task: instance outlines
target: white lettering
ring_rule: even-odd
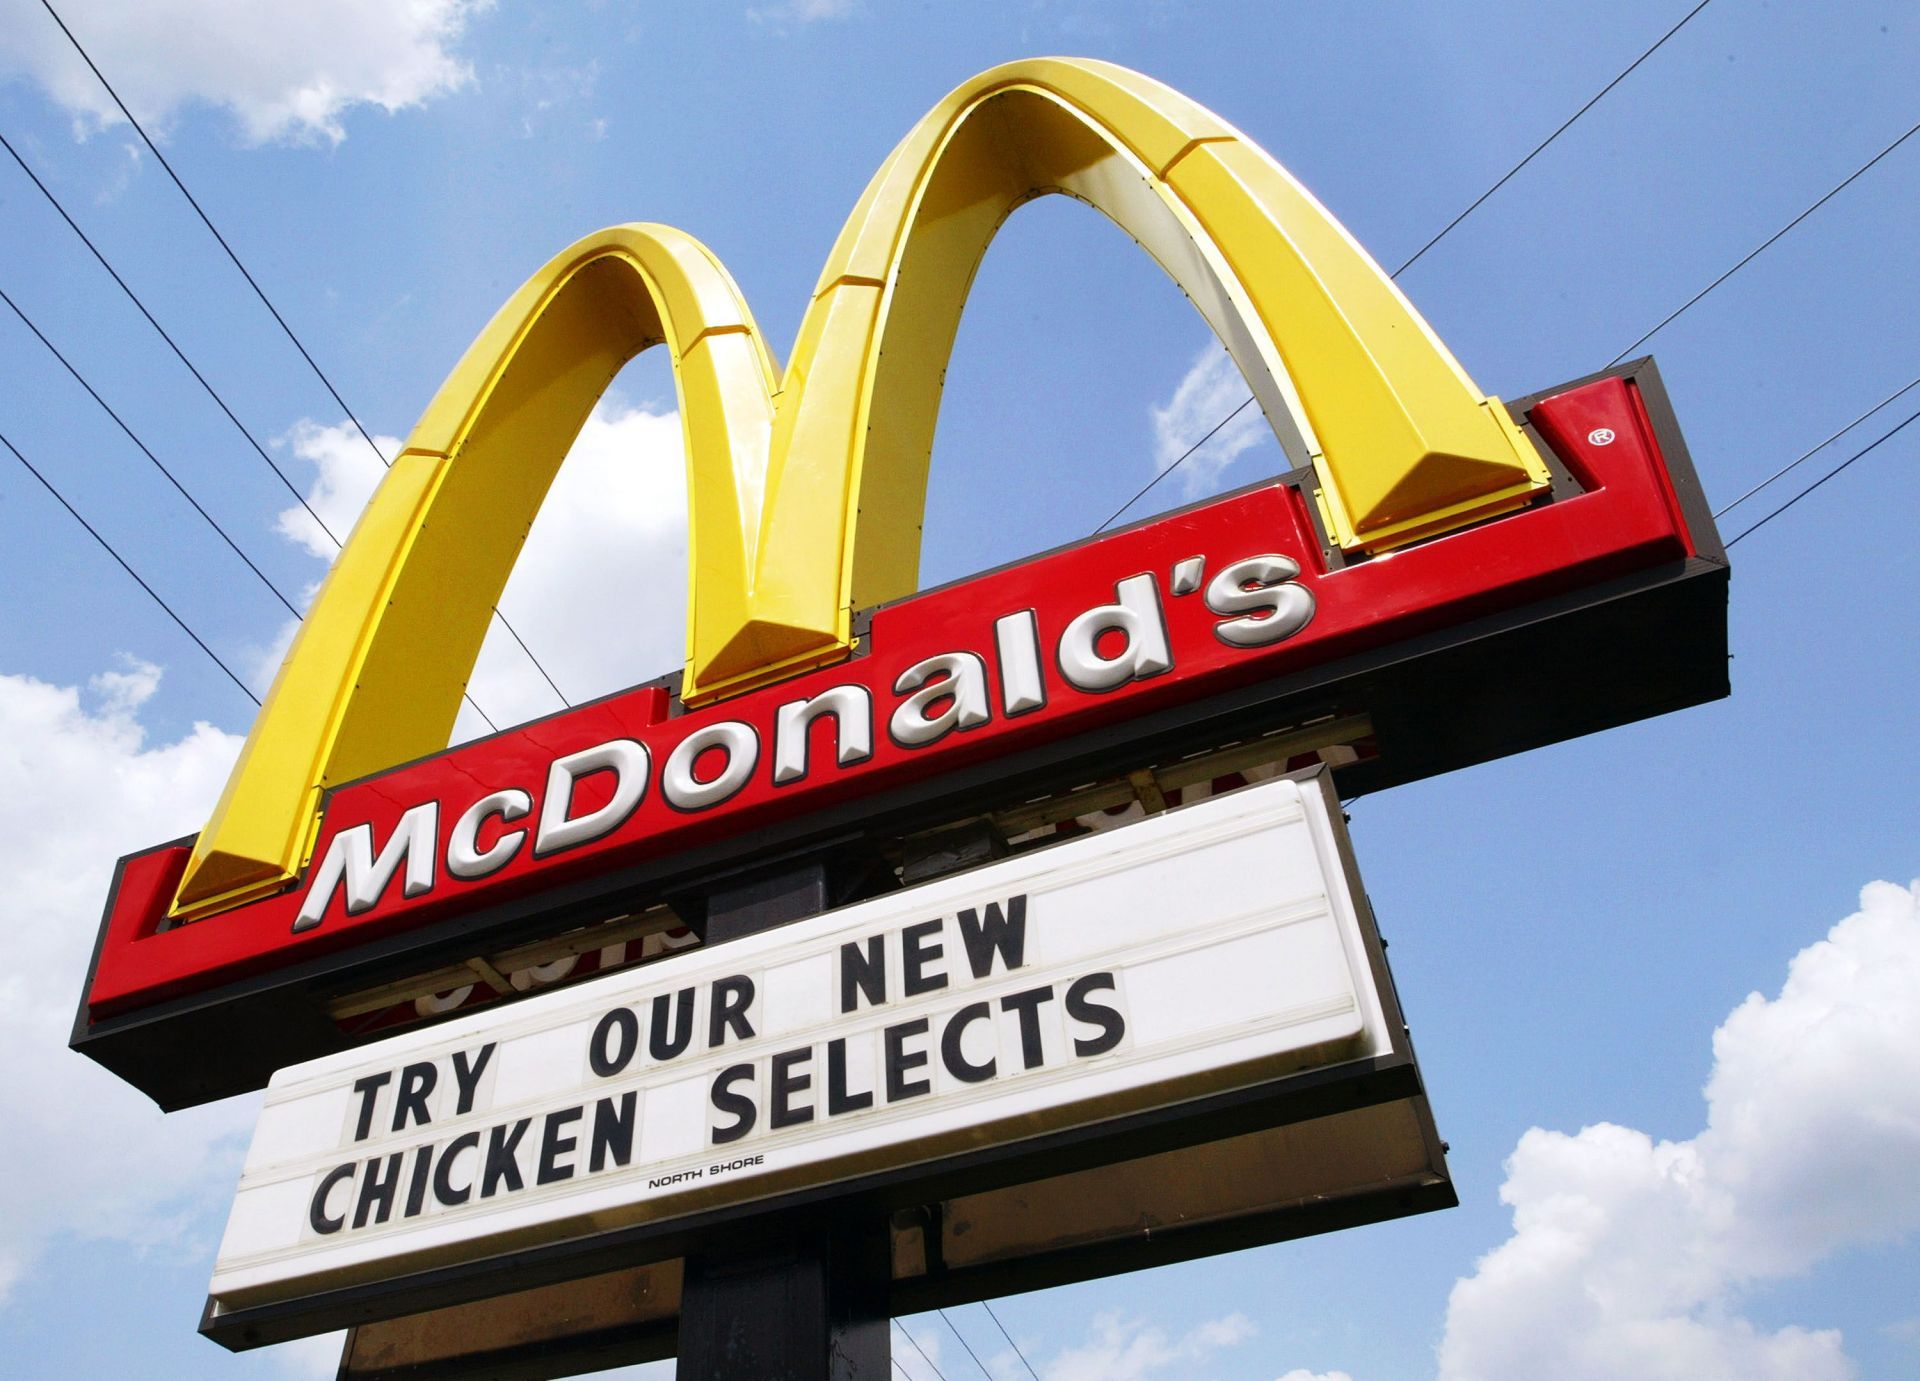
[[[1094,607],[1073,619],[1060,639],[1058,658],[1063,676],[1078,689],[1090,692],[1110,691],[1128,682],[1167,672],[1173,664],[1154,575],[1145,572],[1117,582],[1116,603]],[[1112,632],[1124,636],[1125,647],[1109,658],[1098,650],[1103,635]]]
[[[810,699],[787,703],[779,708],[776,722],[773,781],[776,786],[804,779],[809,768],[809,741],[812,722],[822,715],[832,714],[835,725],[835,764],[843,767],[868,759],[872,754],[871,696],[865,687],[850,684],[833,687]]]
[[[931,744],[955,729],[969,729],[989,723],[990,715],[984,659],[973,653],[949,653],[925,659],[902,672],[893,686],[895,694],[914,692],[896,708],[890,720],[889,734],[904,747],[918,747]],[[928,711],[944,700],[944,704],[935,714]]]
[[[550,766],[533,853],[539,857],[590,842],[614,830],[630,816],[645,794],[651,758],[646,746],[629,739],[616,739],[560,758]],[[575,782],[581,777],[600,770],[614,772],[617,784],[609,802],[576,818],[568,818]]]
[[[406,810],[377,859],[373,852],[373,828],[370,822],[344,830],[335,836],[319,869],[315,872],[292,930],[298,934],[321,924],[336,889],[344,882],[347,914],[355,916],[374,907],[397,871],[405,864],[404,897],[411,898],[429,892],[435,883],[434,862],[439,806],[434,801]]]
[[[1041,665],[1037,620],[1033,610],[1025,610],[1001,617],[994,624],[1004,714],[1010,717],[1044,707],[1047,701]]]
[[[447,865],[450,875],[468,880],[484,877],[498,870],[511,860],[523,843],[527,832],[524,828],[505,831],[484,851],[478,849],[477,840],[480,827],[488,817],[497,816],[504,824],[526,817],[532,810],[531,796],[524,790],[513,788],[488,794],[468,808],[454,824],[447,845]]]
[[[1283,640],[1304,628],[1315,614],[1315,600],[1309,589],[1293,583],[1302,573],[1297,562],[1285,556],[1267,554],[1242,560],[1220,571],[1209,584],[1204,598],[1207,609],[1218,615],[1242,615],[1217,624],[1214,636],[1232,647],[1257,647]]]
[[[662,790],[668,802],[677,809],[689,811],[704,809],[720,804],[737,793],[751,777],[757,763],[759,740],[752,727],[738,721],[723,721],[700,728],[677,745],[668,758],[662,774]],[[725,752],[726,764],[711,780],[701,781],[693,771],[700,757],[711,750]]]

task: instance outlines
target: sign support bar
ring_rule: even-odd
[[[884,1217],[843,1215],[839,1222],[799,1217],[769,1233],[766,1228],[687,1258],[680,1311],[677,1374],[683,1381],[882,1381],[892,1369],[887,1294],[891,1280],[890,1237]],[[816,861],[711,894],[702,940],[708,947],[822,912],[830,907],[830,872],[827,863]]]

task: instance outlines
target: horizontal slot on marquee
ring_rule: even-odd
[[[327,1015],[336,1022],[344,1022],[424,998],[440,997],[483,978],[479,964],[505,975],[523,974],[587,954],[686,929],[684,920],[667,905],[657,904],[638,913],[620,916],[555,937],[510,948],[331,999],[326,1006]],[[549,986],[560,979],[510,985],[518,991]],[[685,945],[674,945],[646,958],[661,957]]]
[[[1180,803],[1203,798],[1192,789],[1204,786],[1210,796],[1282,774],[1308,754],[1336,769],[1371,753],[1372,724],[1366,715],[1330,716],[1276,730],[988,813],[984,821],[1011,853],[1051,845],[1084,831],[1112,828]],[[687,922],[663,902],[639,911],[567,932],[557,937],[484,954],[328,1000],[325,1010],[330,1020],[356,1030],[398,1028],[464,1008],[471,999],[461,990],[487,988],[477,1001],[523,995],[659,958],[699,944],[693,933],[652,953],[625,955],[617,964],[520,982],[513,979],[576,957],[684,929]],[[880,852],[899,874],[905,840],[877,841]],[[428,1010],[398,1011],[422,1003]],[[925,872],[915,882],[939,875]]]

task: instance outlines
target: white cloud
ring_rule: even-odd
[[[806,24],[824,20],[840,20],[851,15],[855,7],[854,0],[785,0],[785,3],[747,8],[748,17],[755,22],[779,25],[789,22]]]
[[[1176,1338],[1140,1319],[1130,1319],[1117,1311],[1099,1314],[1091,1322],[1087,1342],[1065,1348],[1039,1368],[1044,1381],[1143,1381],[1188,1376],[1215,1352],[1234,1347],[1252,1337],[1257,1330],[1252,1321],[1238,1313],[1200,1324]]]
[[[678,415],[603,403],[589,418],[541,507],[498,607],[574,704],[679,669],[684,660],[686,581],[686,507],[684,463]],[[294,452],[315,466],[316,478],[307,500],[335,532],[345,535],[384,472],[350,423],[327,427],[304,421],[289,433]],[[509,633],[495,620],[479,653],[471,695],[501,727],[558,710],[560,702]],[[331,560],[335,550],[305,510],[290,506],[276,519],[279,532],[319,558]],[[291,622],[255,668],[263,683],[276,669],[294,631]],[[470,707],[462,708],[455,741],[486,731]],[[393,438],[375,437],[389,455],[399,448]]]
[[[350,421],[326,427],[304,418],[283,439],[299,458],[315,466],[316,480],[306,496],[307,507],[292,506],[277,515],[276,531],[321,560],[330,561],[338,549],[327,530],[343,541],[387,470]],[[400,439],[383,435],[373,438],[388,462],[399,453]]]
[[[1182,462],[1181,458],[1244,402],[1249,389],[1226,350],[1214,343],[1200,351],[1166,404],[1149,407],[1154,436],[1154,459],[1156,474],[1179,462],[1184,496],[1190,500],[1216,488],[1221,475],[1246,451],[1274,440],[1264,415],[1256,405],[1246,406]]]
[[[1312,1372],[1305,1369],[1295,1369],[1278,1378],[1278,1381],[1353,1381],[1352,1375],[1344,1371]]]
[[[1715,1032],[1706,1129],[1687,1141],[1656,1141],[1634,1129],[1601,1123],[1572,1136],[1536,1128],[1523,1135],[1510,1161],[1501,1198],[1514,1209],[1514,1234],[1453,1288],[1439,1361],[1441,1381],[1492,1381],[1549,1376],[1575,1381],[1631,1375],[1644,1381],[1836,1381],[1856,1375],[1836,1329],[1759,1328],[1737,1311],[1744,1289],[1795,1274],[1850,1246],[1896,1240],[1920,1228],[1920,1188],[1910,1171],[1920,1160],[1920,923],[1915,890],[1879,881],[1862,890],[1861,909],[1793,959],[1778,997],[1749,996]]]
[[[215,1213],[235,1184],[243,1138],[253,1119],[253,1100],[240,1100],[163,1117],[143,1096],[66,1046],[115,858],[200,828],[238,750],[240,740],[202,723],[175,744],[149,745],[135,716],[158,685],[160,670],[142,662],[94,678],[87,693],[19,676],[0,676],[0,873],[7,881],[9,961],[0,977],[0,1165],[0,1299],[57,1235],[114,1240],[152,1251],[211,1254]]]
[[[278,139],[338,142],[346,136],[342,116],[354,106],[371,105],[393,113],[453,92],[472,80],[471,66],[453,52],[467,22],[489,0],[331,0],[327,3],[263,4],[253,0],[97,0],[62,12],[69,26],[144,125],[163,124],[186,106],[211,105],[231,112],[244,138],[255,144]],[[0,0],[0,76],[30,76],[73,118],[80,134],[107,127],[121,119],[110,98],[36,0]]]

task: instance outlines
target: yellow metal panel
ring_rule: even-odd
[[[1545,485],[1545,467],[1499,406],[1484,398],[1391,281],[1317,202],[1266,155],[1242,142],[1199,145],[1172,170],[1171,184],[1227,257],[1286,364],[1325,452],[1318,464],[1341,546],[1376,550],[1409,539],[1439,510],[1496,512]]]
[[[505,305],[449,376],[339,560],[271,691],[184,880],[175,910],[196,917],[286,882],[304,862],[322,787],[443,746],[494,604],[555,471],[604,386],[638,350],[665,341],[673,357],[686,440],[690,504],[690,604],[684,700],[700,704],[847,655],[851,611],[916,589],[927,470],[947,361],[974,272],[1000,223],[1027,198],[1062,191],[1082,198],[1134,235],[1189,294],[1232,352],[1289,454],[1318,469],[1320,506],[1342,548],[1377,552],[1524,504],[1547,483],[1544,466],[1495,400],[1483,397],[1397,289],[1339,225],[1272,160],[1211,113],[1153,80],[1103,62],[1039,58],[998,67],[955,89],[906,135],[868,185],[827,260],[786,372],[779,374],[729,276],[698,241],[664,226],[619,226],[582,240],[542,267]]]
[[[626,225],[586,238],[547,264],[499,312],[444,384],[337,560],[263,705],[225,793],[198,842],[175,903],[175,913],[195,918],[279,886],[297,874],[313,836],[320,789],[444,747],[494,605],[548,487],[591,408],[624,362],[646,346],[665,340],[674,356],[691,482],[690,527],[702,598],[714,612],[701,631],[736,622],[748,606],[753,530],[741,515],[758,516],[771,426],[773,369],[733,282],[697,242],[666,227]]]

